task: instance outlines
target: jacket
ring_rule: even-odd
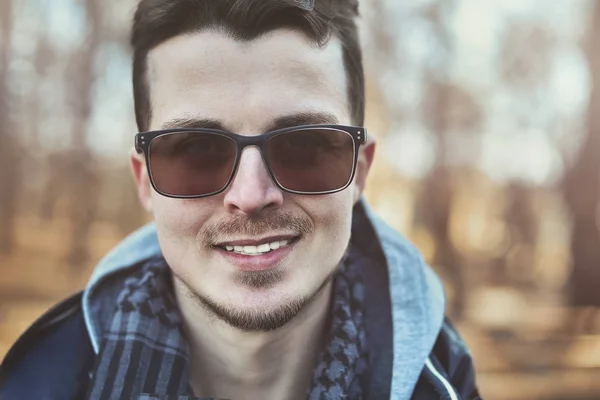
[[[466,345],[445,315],[445,299],[441,282],[412,245],[372,212],[362,199],[354,209],[351,245],[360,246],[363,253],[368,255],[368,273],[364,274],[366,293],[365,307],[367,340],[369,348],[369,386],[366,399],[418,400],[481,400],[476,384],[472,358]],[[111,296],[111,280],[118,279],[119,274],[160,253],[155,225],[150,224],[132,234],[108,254],[98,265],[85,289],[52,308],[29,328],[11,348],[0,366],[0,399],[84,399],[101,340],[104,311],[100,306],[102,296]]]

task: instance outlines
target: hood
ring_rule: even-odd
[[[385,256],[388,271],[393,347],[391,390],[391,400],[406,400],[410,398],[421,372],[429,361],[428,359],[443,324],[445,308],[445,302],[442,284],[437,276],[425,263],[422,256],[412,244],[388,225],[371,210],[363,199],[357,206],[365,213],[376,235],[381,249]],[[110,285],[108,278],[133,267],[140,262],[161,254],[155,224],[149,224],[127,237],[100,261],[93,273],[83,295],[83,310],[85,322],[93,349],[98,354],[102,332],[101,323],[103,313],[100,299],[103,286]]]

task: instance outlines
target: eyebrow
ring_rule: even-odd
[[[161,130],[176,129],[215,129],[220,130],[227,131],[222,122],[218,120],[207,119],[187,118],[174,118],[161,125]]]
[[[267,132],[273,131],[279,129],[303,125],[316,125],[321,124],[336,125],[340,123],[334,115],[328,113],[312,112],[305,112],[276,118],[268,127]]]
[[[340,122],[333,114],[317,112],[305,112],[284,116],[278,117],[269,124],[266,132],[270,132],[279,129],[303,125],[317,125],[321,124],[336,125]],[[215,129],[223,131],[230,132],[220,120],[197,118],[174,118],[161,125],[161,129],[165,130],[172,129]]]

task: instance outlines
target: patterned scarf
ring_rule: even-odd
[[[105,331],[89,387],[88,399],[100,400],[127,399],[196,399],[189,384],[188,344],[183,334],[181,316],[171,291],[169,268],[162,257],[145,263],[124,281],[124,287],[117,299],[117,306],[109,326]],[[362,400],[365,374],[367,367],[366,342],[363,311],[364,287],[356,268],[348,256],[335,275],[329,345],[324,348],[313,374],[313,384],[307,395],[308,400],[347,398]]]

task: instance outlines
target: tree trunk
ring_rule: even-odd
[[[449,280],[455,295],[447,310],[453,318],[460,319],[466,303],[465,283],[462,272],[460,255],[453,243],[450,234],[450,217],[454,194],[452,179],[452,173],[447,164],[447,133],[450,127],[449,110],[452,99],[452,88],[445,78],[448,72],[443,69],[449,66],[452,60],[452,52],[451,35],[445,20],[447,13],[456,5],[451,1],[433,3],[428,9],[426,14],[433,24],[437,40],[444,50],[438,56],[444,59],[437,63],[439,70],[430,69],[427,74],[428,99],[426,108],[423,116],[431,132],[436,136],[438,145],[438,152],[432,173],[425,179],[418,206],[420,211],[420,217],[434,239],[435,247],[432,263],[435,267],[440,269]]]
[[[71,104],[74,110],[74,121],[71,142],[72,152],[68,177],[68,185],[70,189],[70,220],[72,227],[70,234],[71,243],[69,253],[67,257],[69,264],[74,268],[81,268],[89,259],[89,237],[96,213],[99,190],[99,178],[95,162],[95,157],[86,144],[86,136],[92,109],[95,57],[102,40],[102,11],[99,0],[85,0],[86,11],[89,30],[86,44],[75,54],[69,67],[69,78],[73,78],[73,84],[70,88]]]
[[[447,121],[447,113],[450,102],[450,92],[448,86],[440,83],[434,76],[430,76],[429,91],[429,105],[426,116],[431,122],[430,128],[437,138],[439,149],[435,165],[432,172],[425,180],[418,204],[420,221],[427,227],[435,242],[435,250],[432,263],[435,267],[440,269],[449,280],[453,288],[454,297],[448,311],[453,318],[459,319],[465,307],[466,298],[465,285],[462,273],[460,256],[453,243],[450,236],[450,222],[451,208],[454,196],[452,181],[452,174],[447,165],[446,144]]]
[[[13,122],[10,115],[10,96],[7,85],[8,81],[8,68],[10,56],[12,21],[12,1],[4,0],[0,4],[0,26],[2,38],[0,50],[0,253],[10,253],[14,246],[15,216],[17,210],[18,174],[20,169],[18,161],[16,137],[13,131]]]
[[[600,178],[600,46],[600,2],[596,2],[591,32],[589,52],[589,65],[592,82],[592,89],[588,113],[588,131],[577,160],[570,170],[566,174],[563,188],[566,202],[571,212],[572,222],[571,255],[573,268],[570,278],[570,299],[572,304],[576,306],[600,306],[600,294],[597,289],[600,285],[600,233],[598,227],[598,213]]]

